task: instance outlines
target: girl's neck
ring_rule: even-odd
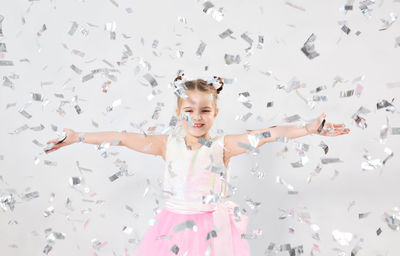
[[[188,134],[186,134],[185,139],[186,143],[189,145],[195,145],[199,144],[198,140],[201,136],[202,137],[207,140],[210,140],[211,138],[208,132],[207,134],[200,136],[195,136]]]

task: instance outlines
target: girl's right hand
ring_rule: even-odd
[[[54,139],[47,142],[47,144],[54,144],[52,148],[44,152],[47,154],[54,151],[59,149],[60,148],[74,143],[78,141],[78,133],[71,129],[64,128],[63,130],[66,134],[66,138],[62,142],[57,144],[58,141],[59,143],[59,139]]]

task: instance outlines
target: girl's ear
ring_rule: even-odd
[[[176,115],[179,116],[179,110],[180,109],[176,108]]]
[[[218,114],[219,110],[219,109],[217,107],[215,110],[214,117],[215,119]]]

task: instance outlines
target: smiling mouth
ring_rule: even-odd
[[[192,128],[200,128],[204,126],[204,124],[196,124],[192,126],[194,127]]]

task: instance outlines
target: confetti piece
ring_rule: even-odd
[[[225,54],[224,59],[225,59],[225,63],[228,65],[235,64],[233,63],[239,64],[241,60],[240,56],[238,55],[233,55]]]
[[[202,41],[198,47],[197,52],[196,50],[196,55],[200,57],[200,55],[201,57],[207,45],[207,44],[203,42]]]
[[[178,255],[179,249],[180,248],[176,245],[173,245],[171,249],[170,249],[174,254]]]
[[[215,9],[213,4],[209,1],[207,1],[203,3],[203,12],[207,14],[211,14],[211,15],[216,21],[220,22],[223,18],[224,14],[222,12],[222,8],[221,8],[217,10]]]
[[[370,212],[365,212],[367,213],[359,213],[358,215],[359,219],[362,219],[368,217],[370,214]]]
[[[51,215],[52,214],[54,214],[54,209],[55,211],[54,206],[51,206],[47,208],[43,213],[44,217],[47,217]]]
[[[233,38],[231,39],[236,39],[236,38],[232,36],[233,32],[231,29],[226,29],[225,31],[220,34],[219,35],[220,38],[223,39],[224,39],[228,37]]]
[[[0,196],[0,208],[4,210],[2,211],[8,211],[8,210],[12,211],[14,210],[16,201],[13,195],[14,194],[5,194],[1,193]]]
[[[348,35],[350,33],[351,29],[344,24],[341,28],[342,31]]]
[[[349,97],[353,96],[354,92],[354,89],[350,89],[352,90],[342,91],[341,90],[339,97],[343,98],[344,97]]]
[[[300,115],[296,114],[285,118],[284,121],[287,122],[292,123],[290,122],[295,122],[301,119]]]
[[[43,24],[42,27],[37,33],[38,36],[41,36],[43,32],[47,30],[47,28],[45,24]]]
[[[191,229],[195,232],[197,232],[198,228],[196,225],[196,223],[192,220],[188,220],[186,221],[181,223],[173,227],[174,232],[178,232],[183,230],[186,229]]]
[[[327,154],[329,150],[329,148],[322,140],[319,145],[324,151],[325,154]]]
[[[253,43],[253,39],[250,38],[247,34],[248,33],[243,33],[241,36],[241,38],[249,44],[249,47],[251,47]]]
[[[396,111],[396,108],[390,103],[386,100],[382,99],[384,100],[381,100],[381,101],[377,103],[377,110],[381,109],[385,109],[387,111],[393,112],[392,113]]]
[[[251,210],[258,210],[256,209],[260,208],[261,204],[261,202],[255,202],[251,199],[246,196],[245,199],[245,201]],[[240,218],[239,219],[240,221]]]
[[[297,194],[297,191],[295,191],[293,186],[290,184],[289,184],[284,180],[278,176],[276,178],[276,182],[281,184],[285,186],[287,189],[289,194]]]
[[[49,252],[54,248],[50,245],[46,245],[44,249],[43,248],[43,253],[47,255],[49,254]]]
[[[14,66],[14,65],[13,61],[7,60],[0,60],[0,66]]]
[[[327,158],[321,158],[321,163],[324,164],[337,163],[342,162],[344,161],[342,161],[338,158],[331,158],[325,157]]]
[[[210,148],[212,144],[212,141],[210,140],[208,140],[202,137],[199,137],[198,142],[201,144],[206,146]]]
[[[72,36],[73,36],[76,31],[78,28],[78,23],[74,21],[71,26],[70,30],[68,32],[69,35]]]
[[[318,129],[317,130],[318,133],[322,133],[321,132],[324,126],[326,120],[324,118]]]
[[[397,14],[392,12],[389,14],[390,18],[388,19],[381,19],[382,24],[383,22],[383,27],[380,29],[378,30],[381,31],[386,30],[391,27],[393,23],[397,20]]]
[[[290,6],[294,8],[305,12],[306,11],[303,7],[299,6],[287,1],[288,2],[284,2],[289,6]]]
[[[217,237],[217,232],[215,230],[211,230],[213,231],[208,232],[206,238],[206,240],[210,240],[209,239]]]
[[[346,232],[342,232],[336,229],[332,231],[332,235],[334,240],[339,244],[343,246],[348,245],[349,245],[352,240],[353,240],[354,236],[352,233]]]
[[[310,59],[312,59],[320,55],[316,52],[314,48],[315,48],[314,43],[316,36],[313,34],[311,34],[309,38],[306,41],[301,49],[302,52]]]
[[[143,76],[148,82],[149,82],[152,87],[154,87],[158,85],[157,81],[155,79],[151,74],[147,73]]]
[[[392,209],[387,212],[384,213],[384,219],[387,224],[389,227],[390,228],[395,231],[399,231],[400,229],[400,209],[397,207],[393,207]]]

